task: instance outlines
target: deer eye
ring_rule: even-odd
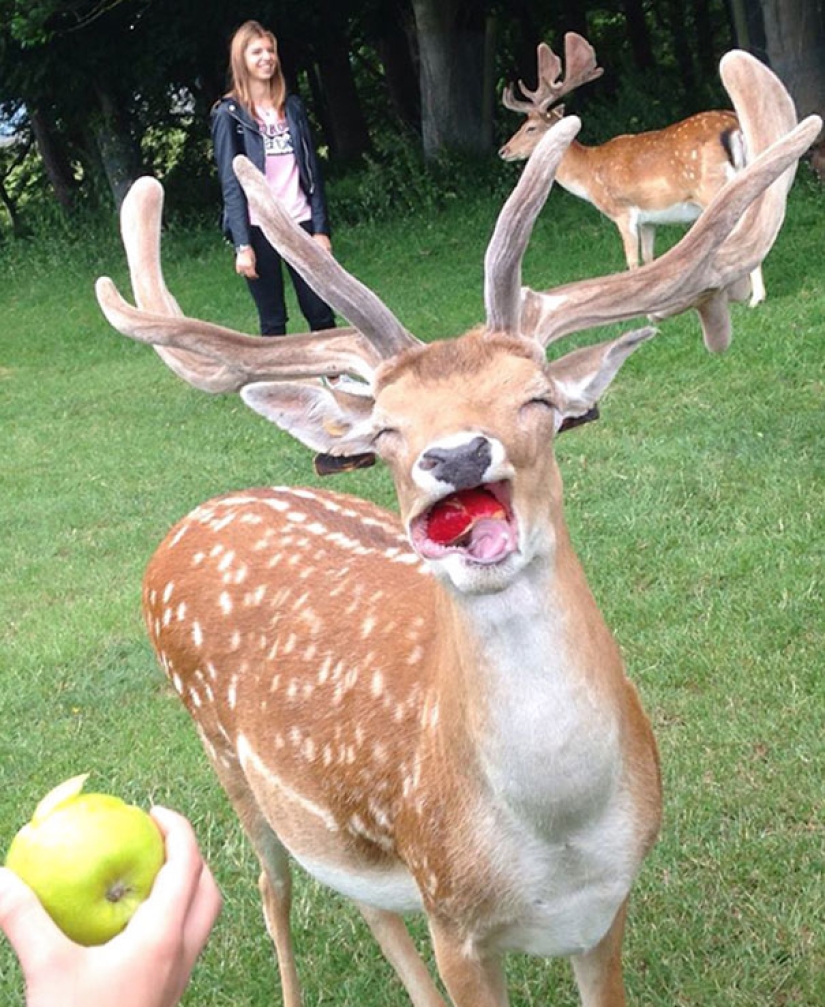
[[[549,395],[537,395],[525,401],[519,411],[519,417],[524,420],[528,420],[532,416],[537,418],[542,414],[550,414],[558,408]]]
[[[400,433],[396,428],[388,427],[381,427],[374,435],[372,439],[372,444],[377,447],[382,442],[386,445],[400,437]]]
[[[556,403],[551,399],[549,395],[539,395],[541,396],[536,396],[528,400],[525,404],[526,407],[535,406],[543,407],[552,410],[557,408]]]

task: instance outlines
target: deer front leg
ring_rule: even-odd
[[[438,991],[401,917],[394,913],[377,909],[361,903],[356,903],[388,961],[395,971],[405,988],[414,1007],[446,1007],[445,1003]]]
[[[262,868],[258,883],[262,899],[264,920],[275,949],[282,989],[283,1007],[301,1007],[300,988],[291,933],[290,918],[292,898],[292,880],[288,853],[262,814],[242,774],[232,759],[225,756],[223,761],[207,747],[207,753],[218,777],[235,809]]]
[[[443,928],[430,918],[430,928],[438,969],[455,1007],[509,1007],[503,966],[499,956],[490,957],[482,955],[470,939],[461,937]]]
[[[581,1000],[582,1007],[626,1007],[621,957],[627,902],[625,902],[618,912],[606,935],[598,945],[587,953],[572,957],[571,961]]]
[[[629,211],[613,218],[614,222],[619,230],[622,239],[626,261],[628,269],[633,269],[639,266],[639,226],[636,212]]]

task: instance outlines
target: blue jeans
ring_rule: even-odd
[[[250,230],[250,241],[255,254],[258,279],[246,279],[249,289],[257,308],[262,335],[285,335],[288,318],[284,293],[283,264],[288,268],[299,305],[311,331],[335,328],[334,314],[331,308],[279,254],[269,243],[259,227],[253,225]],[[300,224],[309,234],[313,234],[311,222],[307,221]]]

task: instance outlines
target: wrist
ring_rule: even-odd
[[[251,245],[247,244],[235,244],[235,250],[236,254],[247,251],[251,249]]]

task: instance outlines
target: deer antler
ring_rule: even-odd
[[[383,357],[387,358],[402,350],[419,345],[420,341],[410,334],[376,295],[345,270],[300,228],[296,227],[286,210],[273,199],[263,176],[246,157],[238,156],[233,160],[233,168],[249,200],[256,208],[264,234],[285,260],[303,275],[311,277],[312,286],[330,305],[346,318],[367,338]]]
[[[513,191],[500,212],[485,257],[484,273],[485,283],[484,292],[488,327],[489,331],[519,332],[521,320],[521,265],[535,221],[546,200],[553,183],[558,164],[581,127],[580,120],[573,115],[560,120],[543,139],[528,161]]]
[[[521,288],[521,262],[533,223],[552,183],[554,169],[580,125],[575,117],[560,121],[538,146],[502,211],[486,257],[485,295],[488,329],[520,334],[546,345],[568,333],[644,315],[666,317],[693,307],[699,312],[708,348],[721,349],[729,342],[728,290],[765,258],[780,227],[795,163],[819,133],[821,120],[813,115],[794,129],[795,111],[781,82],[757,59],[738,51],[723,59],[722,76],[742,117],[750,150],[763,150],[719,195],[681,242],[658,260],[637,270],[573,283],[543,293]],[[98,280],[97,290],[102,309],[113,326],[133,338],[154,344],[172,369],[196,386],[211,391],[235,390],[253,381],[347,373],[370,380],[381,361],[418,344],[378,299],[327,255],[275,204],[255,167],[239,158],[235,167],[271,243],[336,307],[360,327],[265,341],[185,317],[163,283],[158,254],[162,189],[150,178],[137,182],[124,203],[123,228],[138,308],[128,306],[109,279]]]
[[[795,128],[796,113],[783,85],[767,67],[745,52],[728,52],[720,69],[744,128],[748,148],[764,152],[723,188],[686,236],[664,256],[643,267],[619,274],[576,282],[542,293],[524,289],[519,330],[546,345],[571,332],[646,315],[661,319],[694,307],[699,314],[707,347],[715,352],[726,348],[730,341],[729,294],[768,254],[784,217],[786,195],[799,157],[812,143],[822,123],[813,115]],[[516,278],[498,279],[498,286],[511,290]],[[510,314],[498,323],[508,328],[516,326]],[[530,160],[549,142],[546,136]]]
[[[516,98],[514,85],[507,85],[502,95],[502,103],[510,110],[526,113],[535,112],[543,114],[564,96],[583,84],[598,78],[603,74],[603,69],[597,66],[594,48],[583,37],[572,31],[565,34],[565,80],[559,80],[562,68],[560,59],[545,42],[537,46],[537,89],[529,90],[522,80],[518,80],[518,88],[527,99],[526,101]]]
[[[146,176],[136,181],[122,204],[121,227],[137,308],[130,307],[107,276],[97,280],[96,293],[102,310],[112,326],[131,338],[153,345],[166,364],[183,379],[203,391],[232,392],[255,380],[313,377],[345,373],[369,380],[380,362],[402,346],[419,345],[372,293],[345,272],[302,231],[280,221],[279,229],[285,229],[293,258],[301,257],[302,269],[306,269],[324,267],[338,285],[333,306],[358,318],[373,334],[372,340],[353,327],[289,337],[287,347],[282,340],[264,340],[185,316],[165,285],[160,262],[160,227],[163,199],[162,185]],[[254,168],[249,164],[246,176],[253,175],[251,186],[255,189]],[[260,210],[268,209],[256,189],[255,199],[262,202]],[[300,238],[307,238],[309,249],[301,245]]]

